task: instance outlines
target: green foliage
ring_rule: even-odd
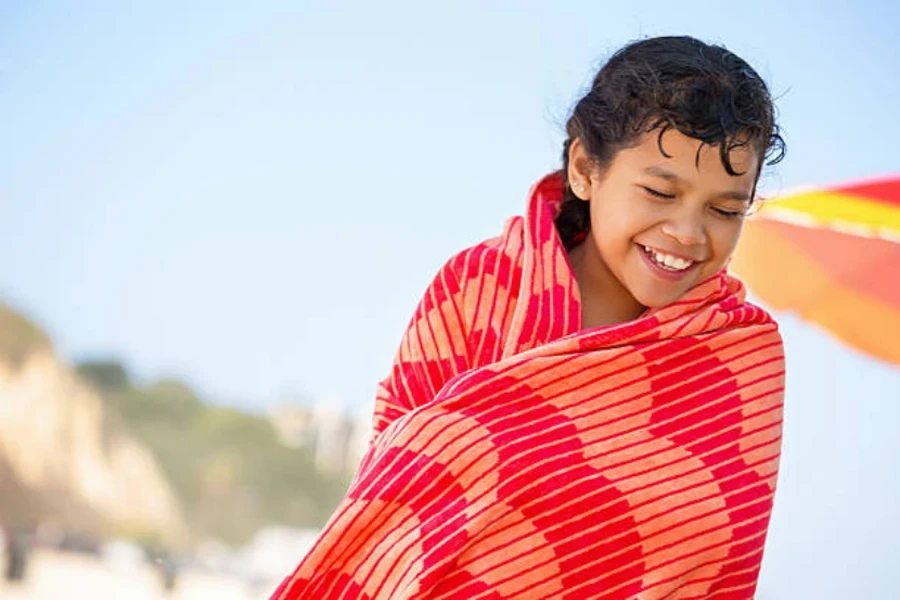
[[[130,377],[125,367],[121,363],[114,361],[86,361],[80,363],[77,367],[78,374],[88,382],[100,390],[106,392],[123,390],[130,385]]]
[[[98,388],[102,389],[111,424],[119,424],[146,444],[155,454],[184,508],[189,525],[197,537],[214,536],[231,543],[244,543],[259,527],[271,524],[286,524],[298,526],[321,526],[328,517],[342,496],[349,482],[349,477],[329,477],[317,471],[308,452],[283,446],[268,419],[234,409],[207,405],[188,387],[178,381],[160,381],[148,386],[120,385],[127,380],[127,372],[104,363],[100,368],[92,362],[79,368]]]
[[[211,536],[236,544],[246,541],[258,528],[270,524],[285,524],[299,526],[320,526],[325,522],[349,485],[349,477],[328,477],[314,469],[312,458],[306,451],[287,448],[281,444],[271,423],[265,418],[233,409],[207,405],[189,387],[178,381],[164,380],[146,386],[135,382],[124,365],[114,360],[94,360],[77,365],[77,373],[99,392],[104,401],[103,440],[106,445],[123,433],[130,433],[146,444],[155,455],[183,508],[189,525],[197,538]],[[49,337],[25,317],[0,303],[0,359],[19,367],[34,351],[53,349]],[[8,520],[26,520],[45,509],[55,513],[57,508],[42,508],[12,476],[12,472],[0,462],[0,491],[21,501],[0,502],[0,518]],[[152,538],[161,532],[142,532],[141,537]]]

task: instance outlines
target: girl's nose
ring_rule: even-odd
[[[687,216],[671,219],[661,226],[663,232],[681,245],[686,246],[693,246],[704,245],[707,240],[706,234],[701,221],[695,217]]]

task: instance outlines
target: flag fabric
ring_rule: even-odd
[[[760,211],[747,221],[736,252],[729,267],[767,307],[777,311],[790,311],[815,324],[857,350],[890,363],[900,365],[900,177],[889,177],[867,182],[798,192],[763,201]]]

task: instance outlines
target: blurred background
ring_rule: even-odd
[[[376,382],[386,375],[403,330],[426,284],[451,253],[498,233],[507,217],[524,212],[527,188],[542,175],[557,168],[567,114],[605,58],[629,40],[651,35],[688,34],[729,47],[757,69],[776,96],[788,149],[786,160],[763,175],[761,193],[769,195],[898,173],[900,10],[895,2],[618,3],[108,2],[15,2],[0,2],[0,494],[1,598],[264,598],[299,560],[340,498],[366,444]],[[849,347],[820,326],[779,310],[788,359],[784,455],[758,598],[900,598],[900,436],[900,368]],[[884,279],[900,278],[886,265]]]

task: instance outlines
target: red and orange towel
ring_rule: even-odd
[[[553,174],[533,188],[526,218],[510,219],[503,234],[449,260],[427,291],[404,337],[391,375],[379,387],[374,439],[343,503],[339,506],[312,550],[273,595],[273,599],[620,599],[753,598],[763,550],[779,463],[784,375],[782,340],[769,314],[745,301],[743,286],[724,272],[696,286],[677,302],[620,325],[580,331],[579,293],[552,220],[561,196],[560,179]]]

